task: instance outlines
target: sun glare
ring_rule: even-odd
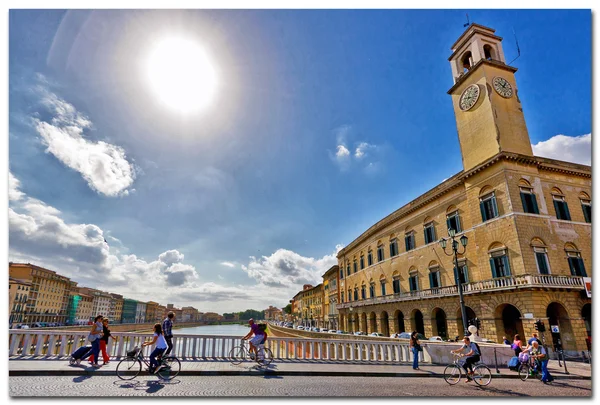
[[[147,60],[147,77],[151,90],[166,107],[181,113],[190,113],[204,108],[209,105],[213,98],[217,87],[217,80],[216,73],[207,54],[199,44],[189,39],[178,37],[170,37],[159,41],[152,49]]]

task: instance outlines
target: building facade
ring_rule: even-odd
[[[339,303],[338,291],[339,277],[339,266],[334,264],[327,272],[323,274],[323,311],[322,309],[323,317],[323,328],[338,330],[339,320],[339,312],[336,305]]]
[[[264,319],[267,321],[281,321],[283,318],[283,312],[281,309],[271,306],[268,307],[268,308],[264,310]]]
[[[109,312],[109,319],[111,323],[121,323],[122,318],[123,302],[123,296],[115,293],[111,293],[112,300],[111,301],[111,306]]]
[[[147,304],[144,302],[137,301],[136,308],[135,323],[145,323],[146,321],[146,312]]]
[[[388,334],[415,330],[426,335],[450,338],[462,335],[464,330],[456,283],[462,283],[468,320],[480,320],[480,337],[500,342],[503,336],[521,335],[530,336],[536,320],[543,320],[547,330],[544,336],[551,349],[561,345],[568,353],[587,349],[586,340],[591,333],[591,298],[585,293],[584,280],[591,282],[591,167],[534,156],[529,138],[515,79],[516,68],[506,65],[500,39],[494,30],[472,23],[453,45],[450,61],[454,82],[449,91],[454,108],[464,169],[376,223],[338,253],[340,302],[337,306],[342,327],[346,330]],[[452,241],[445,251],[439,242],[442,237],[448,239],[450,228],[458,237],[466,236],[466,247],[459,244],[458,269],[452,254]]]
[[[27,303],[25,308],[27,321],[24,322],[30,324],[39,323],[66,323],[70,293],[71,283],[69,278],[62,276],[51,270],[27,263],[9,263],[9,277],[32,283],[29,291]]]
[[[9,276],[9,324],[11,328],[19,324],[24,323],[29,293],[31,286],[31,282],[25,280],[15,279]]]

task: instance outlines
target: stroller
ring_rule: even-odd
[[[92,353],[92,347],[93,346],[89,345],[87,346],[83,346],[78,349],[74,352],[72,354],[69,360],[69,364],[71,365],[78,364],[83,360],[89,357]]]

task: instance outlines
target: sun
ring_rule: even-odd
[[[213,99],[218,85],[216,72],[210,59],[203,48],[195,41],[182,37],[167,37],[156,42],[149,53],[145,66],[147,79],[152,92],[162,104],[176,112],[187,114],[198,111],[208,106]]]

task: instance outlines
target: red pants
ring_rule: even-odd
[[[108,362],[109,360],[109,356],[107,352],[107,344],[104,340],[100,340],[100,350],[101,350],[104,363]],[[89,361],[93,363],[94,357],[93,353],[89,358]]]

